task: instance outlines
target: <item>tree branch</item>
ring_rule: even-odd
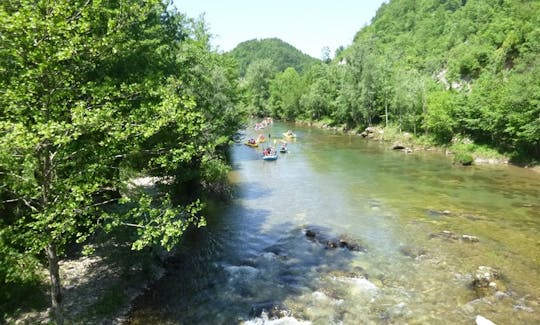
[[[13,173],[10,173],[0,172],[0,175],[5,175],[14,177],[20,179],[24,181],[29,181],[29,179]]]
[[[24,198],[19,199],[22,200],[28,208],[29,207],[33,212],[37,213],[40,211],[35,207],[28,201]]]
[[[21,199],[8,199],[10,200],[5,200],[1,202],[3,203],[9,203],[14,202],[21,201]]]
[[[122,225],[127,226],[139,228],[145,229],[147,227],[139,225],[138,224],[126,223],[121,223]]]
[[[105,201],[97,203],[90,205],[90,207],[94,207],[106,205],[106,204],[114,202],[119,200],[119,198],[116,198],[112,199]]]

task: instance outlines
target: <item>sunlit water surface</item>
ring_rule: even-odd
[[[498,324],[540,324],[540,175],[532,171],[508,166],[454,166],[449,158],[436,153],[418,152],[407,154],[390,150],[387,145],[365,140],[357,136],[339,135],[324,130],[295,127],[297,139],[289,143],[289,152],[272,162],[263,161],[259,150],[238,143],[231,150],[234,170],[229,177],[237,186],[234,199],[230,204],[213,207],[209,214],[207,228],[188,236],[176,256],[167,263],[167,274],[136,302],[129,319],[132,324],[403,324],[472,324],[479,314]],[[495,287],[479,293],[472,284],[478,266],[489,266],[498,270],[500,275]],[[367,251],[352,251],[345,248],[326,248],[326,238],[342,239],[361,245]],[[278,123],[263,132],[272,134],[271,142],[292,126]],[[305,235],[308,228],[318,235],[313,241]],[[462,239],[462,235],[476,236],[479,242]],[[246,130],[246,136],[257,136],[256,130]]]

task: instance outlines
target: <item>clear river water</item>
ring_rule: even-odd
[[[473,324],[478,314],[497,324],[540,324],[540,174],[526,169],[509,166],[457,166],[441,153],[418,151],[408,154],[391,150],[387,144],[366,140],[358,136],[336,134],[332,131],[275,123],[272,128],[259,131],[247,129],[244,137],[255,137],[261,132],[277,140],[286,129],[293,128],[298,137],[289,143],[289,152],[279,155],[278,161],[262,161],[261,150],[238,143],[231,148],[233,168],[230,177],[236,188],[232,202],[211,207],[207,213],[208,226],[187,236],[175,256],[168,261],[166,274],[136,301],[130,314],[129,324]],[[475,279],[480,266],[488,266],[494,273],[488,284]]]

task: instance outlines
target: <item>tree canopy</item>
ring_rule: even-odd
[[[302,74],[310,69],[309,67],[321,61],[301,52],[291,45],[277,38],[271,38],[258,40],[256,39],[243,42],[239,44],[231,51],[228,54],[234,58],[238,63],[239,73],[242,78],[247,72],[250,64],[260,60],[270,60],[276,72],[282,72],[290,67],[295,69],[298,73]]]
[[[134,250],[155,244],[171,248],[190,225],[204,226],[204,218],[199,214],[201,203],[198,199],[174,200],[166,191],[151,196],[129,184],[136,175],[149,175],[184,187],[197,182],[203,186],[222,178],[226,170],[221,149],[241,125],[242,119],[235,108],[237,100],[235,65],[227,58],[211,51],[204,23],[187,18],[159,0],[143,1],[126,0],[110,1],[24,1],[0,3],[0,173],[0,275],[4,281],[20,281],[30,276],[45,256],[50,271],[52,303],[57,322],[61,323],[61,287],[58,271],[58,259],[67,245],[84,241],[99,228],[107,230],[122,226],[132,226],[138,234],[133,243]]]

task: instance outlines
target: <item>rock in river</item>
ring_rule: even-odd
[[[253,304],[250,311],[249,316],[253,318],[254,317],[261,317],[264,313],[268,319],[277,319],[289,316],[290,312],[286,307],[279,303],[270,301],[262,302]]]
[[[415,247],[410,245],[402,245],[404,246],[400,246],[399,251],[404,255],[412,258],[416,258],[420,256],[426,255],[427,252],[424,249]]]
[[[344,248],[350,251],[367,252],[367,249],[360,244],[356,241],[348,236],[344,235],[337,238],[331,238],[320,232],[314,229],[308,229],[305,231],[305,235],[310,241],[317,242],[325,246],[326,249]]]
[[[501,289],[504,290],[500,281],[501,275],[499,271],[491,267],[487,266],[479,266],[475,272],[473,281],[472,285],[476,292],[479,297],[484,297],[494,293]]]
[[[467,242],[471,243],[475,243],[480,241],[478,237],[472,235],[468,235],[464,234],[460,236],[450,231],[445,230],[439,233],[435,233],[430,235],[430,239],[433,238],[438,238],[455,241]]]
[[[479,266],[475,273],[473,283],[476,287],[485,287],[489,286],[489,284],[499,278],[499,272],[496,270],[488,266]]]

